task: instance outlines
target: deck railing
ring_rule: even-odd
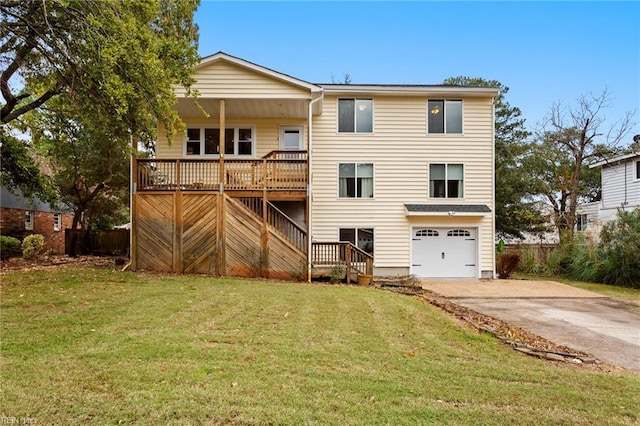
[[[373,256],[357,247],[352,242],[312,242],[312,267],[327,267],[342,266],[346,268],[347,279],[350,279],[350,273],[354,272],[365,275],[373,275]]]
[[[308,178],[308,164],[306,151],[273,151],[262,159],[226,159],[222,162],[218,159],[137,159],[135,163],[135,182],[137,191],[154,190],[218,190],[222,182],[226,190],[290,190],[301,191],[306,190]]]
[[[282,234],[297,248],[301,251],[306,253],[308,249],[307,242],[307,231],[301,227],[284,213],[276,207],[270,202],[266,202],[267,208],[266,220],[269,225],[276,229]],[[238,199],[258,216],[263,217],[263,199],[254,197],[242,197]]]

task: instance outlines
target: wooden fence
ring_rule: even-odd
[[[75,237],[75,254],[88,254],[100,256],[129,256],[130,231],[126,229],[102,230],[98,230],[90,231],[87,236],[87,231],[78,229],[65,229],[65,255],[72,255],[72,242]]]
[[[505,252],[519,254],[521,259],[520,264],[524,263],[526,259],[532,259],[535,264],[546,264],[549,260],[551,251],[559,246],[556,244],[520,244],[518,245],[507,245],[505,248]]]

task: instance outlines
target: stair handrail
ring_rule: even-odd
[[[307,230],[300,226],[292,219],[269,201],[267,201],[267,224],[277,231],[298,249],[303,252],[308,251],[307,242]],[[257,197],[239,197],[240,202],[247,207],[262,219],[262,200]],[[281,225],[283,222],[285,225]]]
[[[286,157],[282,159],[303,160],[307,159],[307,150],[273,150],[263,156],[262,159],[277,159],[281,154]]]

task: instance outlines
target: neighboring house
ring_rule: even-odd
[[[602,190],[601,201],[579,206],[577,210],[577,218],[576,230],[597,239],[604,223],[615,220],[618,210],[633,210],[640,207],[640,152],[617,156],[591,165],[590,168],[601,167],[601,186]]]
[[[18,192],[16,196],[4,187],[0,187],[0,234],[15,237],[21,240],[27,235],[40,234],[45,238],[44,250],[51,250],[57,253],[64,253],[65,247],[65,229],[72,227],[73,214],[59,210],[52,210],[49,204],[37,199],[32,200],[24,197]]]
[[[176,108],[188,128],[168,141],[164,130],[159,128],[155,159],[137,159],[134,164],[132,223],[132,267],[137,269],[244,276],[259,274],[272,277],[307,277],[307,264],[315,270],[345,264],[350,272],[388,276],[413,274],[420,277],[494,277],[494,101],[499,89],[434,85],[389,85],[313,84],[221,52],[203,59],[195,70],[197,100],[186,96],[184,89],[175,89],[178,97]]]

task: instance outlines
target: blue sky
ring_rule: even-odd
[[[460,75],[497,80],[510,87],[506,101],[522,110],[527,126],[533,130],[555,101],[575,106],[575,99],[582,94],[600,94],[606,87],[612,98],[612,107],[604,112],[609,123],[622,116],[625,111],[638,110],[635,121],[640,121],[640,2],[295,2],[223,2],[203,0],[195,17],[200,29],[200,55],[205,56],[221,51],[313,83],[330,83],[332,79],[341,80],[345,73],[351,75],[352,83],[439,84],[446,78]],[[640,125],[636,125],[631,134],[640,133]]]

